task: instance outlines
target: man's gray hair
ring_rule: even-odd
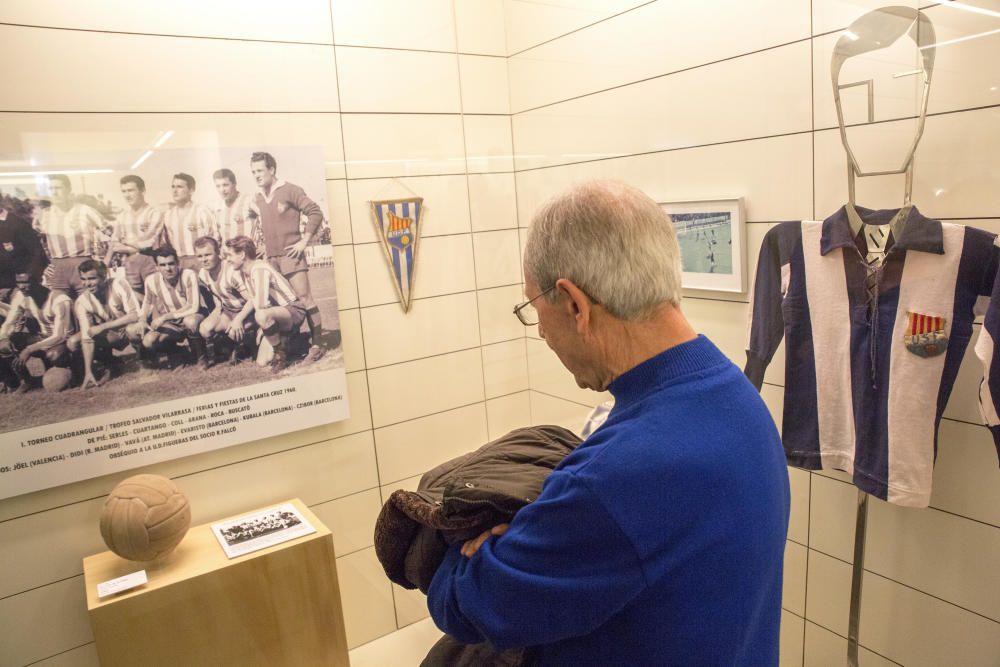
[[[578,185],[546,202],[534,216],[524,252],[524,272],[542,290],[550,289],[560,277],[568,279],[619,319],[633,320],[647,317],[659,304],[668,303],[677,306],[681,299],[681,273],[680,252],[676,234],[668,215],[648,196],[636,188],[620,182],[608,181],[593,181]],[[554,291],[542,298],[555,299]]]

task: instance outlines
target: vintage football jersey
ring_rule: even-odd
[[[185,269],[180,272],[176,285],[170,285],[160,272],[150,274],[145,280],[145,295],[146,301],[143,305],[144,311],[164,315],[174,312],[183,311],[197,312],[201,305],[201,299],[197,274],[189,269]],[[146,305],[151,302],[152,310]]]
[[[276,270],[265,260],[254,260],[246,271],[247,284],[253,297],[255,307],[259,309],[277,306],[286,306],[296,301],[297,296],[287,279]]]
[[[168,205],[163,211],[163,225],[165,241],[175,249],[180,257],[194,256],[196,252],[194,246],[195,241],[204,236],[208,236],[220,241],[215,215],[209,208],[200,204],[190,202],[184,206],[173,204]]]
[[[229,262],[223,261],[220,265],[217,277],[213,278],[208,269],[202,268],[199,272],[199,279],[202,284],[208,287],[215,299],[224,307],[232,311],[240,311],[251,298],[249,288],[241,272],[233,268]]]
[[[931,220],[912,207],[898,225],[898,239],[887,227],[899,211],[856,208],[864,225],[855,235],[845,207],[824,221],[784,222],[769,230],[762,244],[752,297],[745,374],[759,389],[764,373],[783,337],[785,342],[785,393],[782,437],[789,464],[808,469],[838,469],[850,473],[857,488],[895,504],[921,507],[929,504],[938,426],[972,333],[974,317],[984,314],[997,325],[990,338],[988,323],[977,346],[990,380],[994,338],[1000,330],[1000,297],[991,301],[1000,253],[994,235],[978,229]],[[1000,422],[991,396],[1000,394],[1000,376],[991,392],[992,381],[982,385],[984,416],[996,436]],[[864,238],[868,233],[888,235],[880,249]]]
[[[230,206],[223,202],[214,210],[223,243],[238,236],[246,236],[253,239],[259,251],[262,247],[262,238],[258,216],[252,207],[254,196],[244,193],[240,193]]]
[[[155,246],[159,242],[163,231],[164,217],[163,211],[146,203],[142,208],[137,211],[127,206],[120,212],[115,221],[113,237],[118,242],[138,248],[146,248]]]
[[[108,322],[130,314],[139,312],[141,305],[136,295],[125,278],[114,278],[107,285],[106,302],[102,302],[94,293],[88,290],[83,292],[76,300],[74,308],[80,331],[83,340],[93,340],[91,329],[94,325]]]
[[[32,297],[17,289],[13,294],[6,318],[0,329],[0,340],[8,338],[25,318],[31,319],[37,324],[38,332],[44,339],[57,338],[65,339],[76,331],[71,314],[72,301],[68,295],[60,292],[49,292],[41,305]]]
[[[37,230],[44,235],[51,259],[56,259],[71,257],[84,257],[97,254],[100,242],[104,239],[104,220],[94,208],[82,203],[74,203],[67,211],[54,204],[38,213],[35,223]]]

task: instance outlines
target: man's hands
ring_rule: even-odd
[[[509,527],[509,524],[505,523],[493,527],[492,529],[484,532],[476,538],[466,541],[461,549],[462,555],[468,558],[472,557],[479,549],[484,542],[490,537],[503,535]]]
[[[26,347],[12,360],[12,364],[16,370],[20,370],[25,367],[32,354],[33,354],[39,349],[32,345]]]
[[[232,340],[236,342],[242,342],[244,338],[243,320],[237,317],[232,320],[226,331],[227,336]]]
[[[299,258],[304,253],[310,239],[303,237],[301,240],[294,244],[286,246],[286,256],[295,259]]]

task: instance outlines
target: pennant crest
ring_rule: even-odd
[[[946,332],[947,322],[946,318],[931,316],[910,311],[907,313],[908,319],[907,332],[904,337],[906,346],[909,351],[921,357],[928,358],[940,355],[947,349],[948,339]]]
[[[390,273],[404,314],[409,310],[413,285],[423,199],[419,197],[402,199],[371,201],[373,221],[385,255]]]

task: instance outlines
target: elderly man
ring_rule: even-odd
[[[779,437],[765,404],[743,374],[706,338],[697,334],[680,310],[680,249],[670,220],[648,196],[625,184],[600,182],[581,185],[547,203],[534,217],[524,255],[526,303],[514,310],[525,325],[532,324],[581,387],[612,393],[617,402],[604,423],[553,471],[538,498],[512,520],[466,543],[453,545],[435,575],[427,597],[432,616],[440,628],[467,644],[488,641],[496,648],[535,647],[540,665],[659,665],[664,664],[777,665],[783,558],[789,507],[788,477]]]

